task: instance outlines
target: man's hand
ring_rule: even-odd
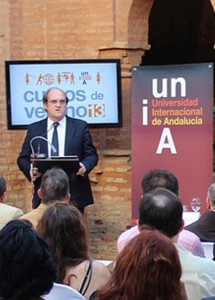
[[[31,180],[34,181],[43,174],[39,172],[38,173],[38,168],[33,167],[33,168],[30,169],[30,172]]]
[[[84,165],[80,162],[80,167],[77,173],[75,174],[77,175],[84,176],[86,171],[86,169]]]

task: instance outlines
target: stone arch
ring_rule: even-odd
[[[130,6],[128,17],[128,34],[127,39],[128,47],[134,48],[137,47],[142,47],[147,46],[149,45],[148,38],[148,24],[149,16],[151,9],[152,5],[154,2],[154,0],[133,0]],[[215,0],[209,0],[209,1],[214,10],[215,10]]]
[[[146,53],[150,48],[150,53],[154,49],[156,45],[160,48],[158,42],[165,40],[165,36],[167,36],[167,42],[165,46],[169,47],[173,43],[169,29],[161,21],[162,27],[158,26],[158,24],[154,27],[158,28],[153,32],[153,27],[151,22],[151,31],[149,35],[149,17],[152,12],[151,9],[153,4],[153,11],[154,9],[154,4],[161,3],[162,6],[163,1],[153,0],[133,0],[130,6],[128,18],[127,45],[129,49],[142,49]],[[180,38],[174,40],[178,42],[181,49],[184,42],[185,52],[192,47],[188,46],[191,44],[193,39],[194,43],[193,49],[190,50],[192,54],[193,50],[200,52],[203,57],[208,54],[204,52],[208,52],[207,47],[210,47],[211,52],[210,56],[214,56],[213,44],[211,36],[213,40],[213,31],[214,29],[212,11],[215,7],[215,0],[209,0],[205,1],[201,0],[196,1],[192,0],[191,4],[196,6],[194,11],[198,10],[204,2],[204,9],[199,16],[196,16],[197,23],[195,20],[196,27],[199,31],[194,32],[190,26],[187,34],[187,30]],[[163,4],[169,6],[168,11],[171,17],[171,12],[178,13],[174,11],[171,5],[171,1],[166,0]],[[158,14],[159,20],[155,19],[157,23],[162,20],[163,13]],[[165,21],[168,25],[168,15]],[[174,30],[173,34],[178,34]],[[181,55],[179,52],[179,62]],[[212,8],[210,13],[210,4]],[[177,5],[181,4],[176,1]],[[196,45],[195,42],[195,34],[196,36]],[[186,0],[182,3],[186,4]],[[173,21],[177,24],[177,20]],[[156,57],[160,50],[156,53]],[[179,29],[182,30],[183,26]]]
[[[132,4],[131,5],[128,17],[128,47],[131,48],[139,48],[148,49],[149,46],[148,41],[148,20],[150,11],[154,0],[133,0]]]
[[[195,62],[214,61],[215,26],[214,11],[211,0],[188,0],[155,0],[151,9],[148,21],[149,25],[149,31],[148,36],[151,47],[149,51],[145,55],[142,61],[143,64],[193,63]]]

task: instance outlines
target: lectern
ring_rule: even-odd
[[[35,154],[35,156],[31,158],[31,160],[33,167],[38,169],[38,172],[44,173],[47,170],[54,167],[57,167],[62,169],[69,175],[72,173],[77,173],[80,167],[79,163],[79,159],[77,155],[69,156],[61,156],[63,157],[58,156],[54,156],[50,158],[37,157]]]

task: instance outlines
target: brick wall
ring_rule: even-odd
[[[20,207],[25,211],[30,209],[32,186],[18,169],[16,162],[26,131],[22,130],[7,130],[7,119],[6,106],[4,60],[43,59],[68,59],[110,57],[124,59],[124,49],[117,49],[114,53],[110,51],[103,53],[102,50],[116,48],[124,41],[127,33],[126,24],[127,15],[129,11],[129,3],[105,0],[93,1],[86,0],[82,1],[28,0],[3,0],[0,4],[1,27],[0,32],[0,51],[2,59],[0,63],[1,80],[0,85],[1,96],[0,105],[0,137],[1,141],[0,154],[0,173],[6,177],[8,184],[7,202]],[[88,208],[86,218],[89,229],[92,252],[95,257],[112,258],[115,254],[115,241],[120,232],[124,229],[130,218],[131,179],[130,162],[128,162],[130,149],[130,77],[126,75],[122,80],[123,102],[123,127],[116,129],[92,129],[93,138],[98,150],[100,159],[99,165],[91,175],[93,192],[95,196],[95,205]],[[124,69],[130,69],[130,63],[126,59]],[[109,148],[114,150],[107,155],[103,153]],[[122,20],[125,26],[122,27]],[[119,6],[123,7],[122,11]]]
[[[116,252],[116,239],[130,221],[131,200],[131,184],[130,186],[131,178],[130,151],[124,150],[111,150],[105,151],[100,155],[100,160],[99,164],[91,175],[90,177],[92,181],[92,186],[95,198],[95,205],[87,207],[87,217],[86,217],[89,229],[91,241],[91,249],[93,256],[98,258],[102,256],[108,259],[114,259]]]
[[[123,127],[116,129],[92,129],[91,132],[99,153],[100,161],[98,167],[91,173],[92,186],[95,197],[95,205],[87,208],[86,218],[90,234],[91,250],[95,257],[114,258],[116,254],[115,242],[120,232],[124,230],[130,219],[131,209],[131,168],[130,161],[131,135],[131,67],[140,63],[141,56],[147,47],[147,19],[153,0],[96,0],[92,1],[88,0],[0,0],[0,52],[1,56],[0,67],[0,95],[0,173],[6,177],[8,184],[8,202],[26,210],[30,209],[30,203],[32,187],[17,168],[16,161],[19,152],[26,132],[22,130],[7,130],[7,121],[4,64],[4,60],[41,59],[67,59],[90,58],[120,58],[122,65],[122,91],[123,113]],[[211,1],[215,7],[215,0]]]

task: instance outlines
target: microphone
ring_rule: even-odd
[[[56,148],[53,148],[54,146],[50,144],[50,143],[46,138],[45,136],[47,135],[49,131],[53,129],[53,123],[48,130],[47,130],[42,134],[39,136],[41,137],[38,143],[37,152],[39,155],[40,153],[40,151],[41,139],[45,140],[42,138],[44,137],[51,147],[53,152],[55,153],[57,152],[53,150]],[[41,154],[42,157],[41,158],[44,156],[45,158],[45,154]]]
[[[43,136],[37,136],[33,137],[30,141],[30,145],[32,154],[31,156],[34,158],[45,158],[46,155],[44,153],[40,153],[40,143],[38,143],[38,146],[37,153],[35,153],[34,149],[32,144],[34,140],[38,139],[42,140],[41,139],[47,142],[50,146],[53,152],[56,153],[57,151],[55,147],[53,147],[55,146],[51,144],[48,139]]]

